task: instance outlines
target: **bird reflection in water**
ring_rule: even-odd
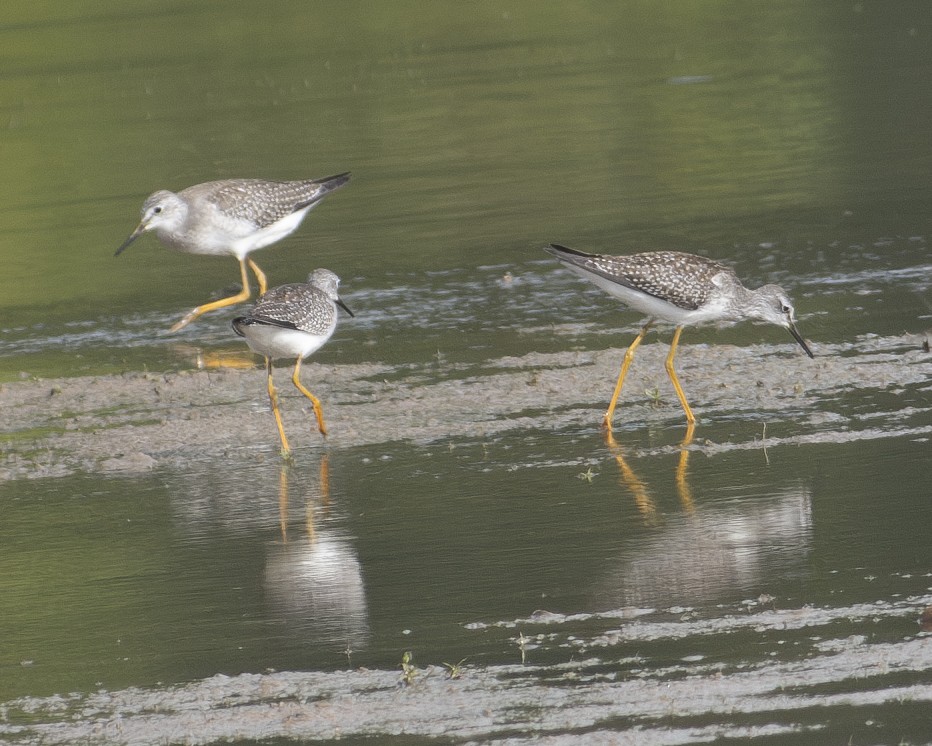
[[[312,644],[330,643],[347,654],[365,647],[369,637],[368,615],[365,590],[360,566],[352,541],[330,525],[330,486],[329,455],[325,452],[321,454],[317,484],[308,488],[304,499],[301,531],[294,530],[290,515],[293,466],[282,463],[279,474],[279,509],[281,540],[269,548],[264,580],[269,605],[285,623],[298,629],[305,640]]]
[[[254,354],[239,349],[235,350],[228,349],[208,350],[189,344],[179,343],[171,345],[169,348],[173,354],[191,364],[198,370],[239,369],[243,370],[259,368]]]
[[[681,444],[675,475],[676,490],[682,510],[661,516],[646,486],[631,467],[610,432],[605,438],[619,467],[620,482],[631,494],[650,529],[625,541],[616,559],[606,562],[606,572],[592,590],[600,609],[690,607],[702,604],[724,602],[772,592],[774,580],[804,573],[812,538],[811,491],[803,485],[792,485],[774,490],[772,484],[735,486],[726,498],[695,504],[688,478],[688,463],[693,432],[690,426]]]

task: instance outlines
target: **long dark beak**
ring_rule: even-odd
[[[352,317],[356,316],[345,303],[338,297],[336,300],[337,305],[341,307],[345,311]]]
[[[138,226],[115,252],[114,256],[117,256],[121,253],[145,231],[145,223],[140,223]]]
[[[814,358],[814,356],[807,344],[798,331],[795,325],[791,322],[787,328],[791,334],[810,358]]]

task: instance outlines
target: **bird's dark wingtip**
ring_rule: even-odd
[[[245,336],[241,328],[245,327],[259,325],[272,326],[285,329],[296,329],[298,328],[294,323],[290,321],[259,316],[243,316],[234,318],[231,323],[235,332],[240,336]]]
[[[569,256],[584,257],[591,257],[591,254],[567,247],[567,246],[555,243],[552,243],[548,246],[544,247],[544,250],[553,255],[559,258],[565,258]]]
[[[350,172],[343,173],[306,182],[308,184],[315,184],[316,188],[312,197],[295,205],[295,210],[306,208],[319,202],[329,194],[345,185],[349,180],[350,176]]]
[[[256,324],[260,325],[273,326],[284,329],[298,330],[298,327],[294,322],[290,321],[262,316],[253,316],[248,318],[247,324]]]
[[[325,186],[331,191],[340,187],[347,183],[350,180],[351,172],[345,172],[317,180],[320,184]]]
[[[249,325],[253,321],[248,317],[235,317],[231,322],[232,327],[235,333],[239,336],[244,337],[245,335],[241,328],[241,327]]]

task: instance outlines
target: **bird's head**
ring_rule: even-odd
[[[788,330],[809,357],[814,358],[813,354],[805,341],[796,328],[795,309],[785,291],[777,285],[766,285],[753,292],[757,301],[754,305],[751,315],[758,320],[778,325]]]
[[[115,252],[115,256],[119,254],[144,232],[161,229],[170,233],[180,227],[187,215],[187,205],[177,194],[164,190],[160,190],[149,196],[145,201],[141,210],[141,219],[138,226]]]

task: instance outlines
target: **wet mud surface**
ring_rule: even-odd
[[[0,385],[0,406],[4,413],[0,480],[61,476],[76,472],[124,474],[227,458],[248,459],[278,458],[278,440],[265,389],[265,373],[259,367],[16,381]],[[289,368],[276,368],[275,380],[281,397],[285,427],[299,458],[301,448],[340,448],[401,441],[428,443],[450,438],[481,441],[512,430],[598,428],[614,384],[623,351],[610,348],[602,351],[539,353],[489,360],[477,365],[446,365],[441,361],[400,367],[377,364],[333,365],[305,363],[302,379],[321,400],[329,432],[326,442],[316,431],[308,402],[292,387]],[[699,421],[693,448],[711,451],[790,443],[836,442],[932,432],[929,390],[932,360],[916,336],[866,338],[852,344],[816,346],[814,361],[788,346],[683,345],[677,358],[679,377]],[[685,426],[684,416],[662,367],[667,345],[658,343],[641,346],[615,413],[615,435],[647,426]],[[743,441],[716,442],[702,426],[730,420],[754,420],[754,434]]]

